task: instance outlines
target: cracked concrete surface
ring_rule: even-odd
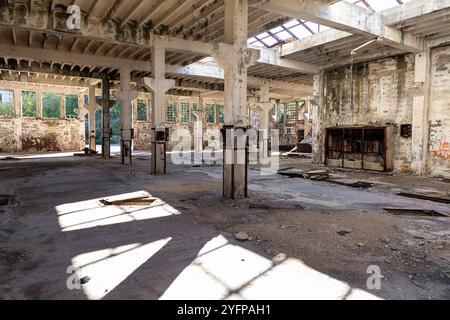
[[[450,215],[449,205],[396,196],[398,190],[443,192],[449,183],[433,179],[351,172],[336,172],[334,178],[353,179],[374,182],[374,188],[360,189],[335,184],[276,176],[260,176],[257,170],[250,170],[249,198],[241,201],[226,200],[222,196],[222,167],[169,166],[167,177],[149,176],[150,164],[148,156],[144,154],[135,159],[134,166],[121,166],[117,159],[81,158],[67,157],[0,162],[0,194],[15,194],[17,202],[0,208],[0,299],[310,299],[446,299],[450,298],[450,227],[450,218],[394,216],[384,211],[385,207],[432,209]],[[148,207],[119,206],[103,207],[98,199],[135,193],[156,197],[159,201]],[[378,265],[382,273],[381,290],[367,290],[367,267]],[[309,167],[307,160],[282,159],[282,167]],[[240,243],[232,235],[244,231],[250,236],[250,241]],[[77,279],[90,279],[78,289],[69,290],[68,286],[77,286]],[[71,272],[70,266],[76,267],[76,273]]]

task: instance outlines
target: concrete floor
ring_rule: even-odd
[[[121,166],[118,159],[105,160],[95,157],[26,158],[19,161],[0,161],[0,194],[15,195],[15,203],[0,207],[0,299],[450,299],[450,218],[398,216],[389,215],[383,208],[432,209],[450,216],[450,207],[444,204],[395,196],[401,190],[448,196],[449,183],[435,179],[352,172],[336,172],[332,178],[348,181],[365,179],[376,184],[372,189],[359,189],[330,183],[274,176],[261,176],[256,169],[250,170],[249,198],[242,201],[222,199],[222,167],[168,166],[168,176],[156,177],[149,175],[150,162],[148,152],[136,156],[134,166]],[[137,195],[150,195],[159,199],[150,206],[106,206],[98,200],[114,197],[132,197]],[[369,266],[378,266],[382,272],[381,290],[368,290]],[[308,160],[284,159],[281,167],[312,167]],[[240,231],[250,234],[250,241],[240,242],[232,236]],[[84,284],[77,287],[78,279],[83,279]]]

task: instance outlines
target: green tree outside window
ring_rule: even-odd
[[[66,113],[66,118],[69,118],[74,119],[78,118],[78,111],[79,107],[78,102],[78,96],[73,94],[67,94],[69,95],[65,95]]]
[[[22,116],[25,117],[36,117],[37,115],[37,97],[36,92],[30,91],[22,91]]]
[[[137,120],[140,121],[147,121],[148,119],[148,102],[147,100],[139,99],[137,101]]]
[[[114,97],[110,97],[112,107],[110,109],[110,126],[112,130],[111,144],[115,144],[116,145],[120,144],[121,134],[121,107],[122,109],[121,101],[118,100]]]
[[[61,98],[59,94],[49,93],[43,93],[42,98],[42,107],[43,117],[46,118],[61,118]]]
[[[207,123],[215,123],[215,106],[211,104],[207,104],[206,107],[205,114],[206,112],[206,119]]]

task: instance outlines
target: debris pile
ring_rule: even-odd
[[[302,178],[311,180],[320,181],[328,180],[330,176],[329,171],[324,169],[309,170],[305,170],[290,168],[286,168],[288,169],[282,169],[278,171],[278,174],[292,178]]]

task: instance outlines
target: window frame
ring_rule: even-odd
[[[62,99],[61,99],[63,94],[62,93],[50,92],[42,92],[41,96],[42,114],[42,118],[45,119],[53,120],[58,119],[62,119]],[[45,110],[44,99],[46,95],[54,95],[59,97],[59,117],[46,117],[45,114]]]
[[[21,117],[24,118],[32,119],[33,118],[37,118],[38,116],[38,96],[38,92],[35,90],[21,90],[20,101],[20,105]],[[36,106],[35,109],[34,116],[26,116],[24,115],[23,106],[23,94],[27,92],[36,94],[35,95],[35,102]]]
[[[191,122],[191,114],[192,116],[191,107],[191,103],[188,101],[180,101],[180,112],[181,116],[180,123],[185,124],[190,124]],[[187,104],[187,121],[184,121],[186,116],[186,112],[183,109],[184,106],[185,108]]]
[[[148,122],[149,120],[149,107],[150,103],[149,99],[139,98],[136,101],[136,121],[139,122]],[[139,110],[139,102],[144,100],[146,109],[145,114],[146,119],[144,120],[140,119],[139,116],[140,115]]]
[[[75,96],[77,100],[77,106],[76,110],[80,110],[79,100],[79,96],[77,94],[69,93],[68,94],[64,94],[64,98],[65,114],[65,118],[68,119],[79,119],[79,114],[78,114],[75,112],[74,111],[75,115],[68,115],[67,102],[67,98],[70,96]]]
[[[5,118],[13,118],[17,116],[16,114],[15,105],[15,91],[12,89],[1,89],[0,87],[0,91],[10,92],[12,95],[11,110],[12,114],[8,115],[6,115],[0,114],[0,117]],[[2,101],[1,103],[3,103]]]

